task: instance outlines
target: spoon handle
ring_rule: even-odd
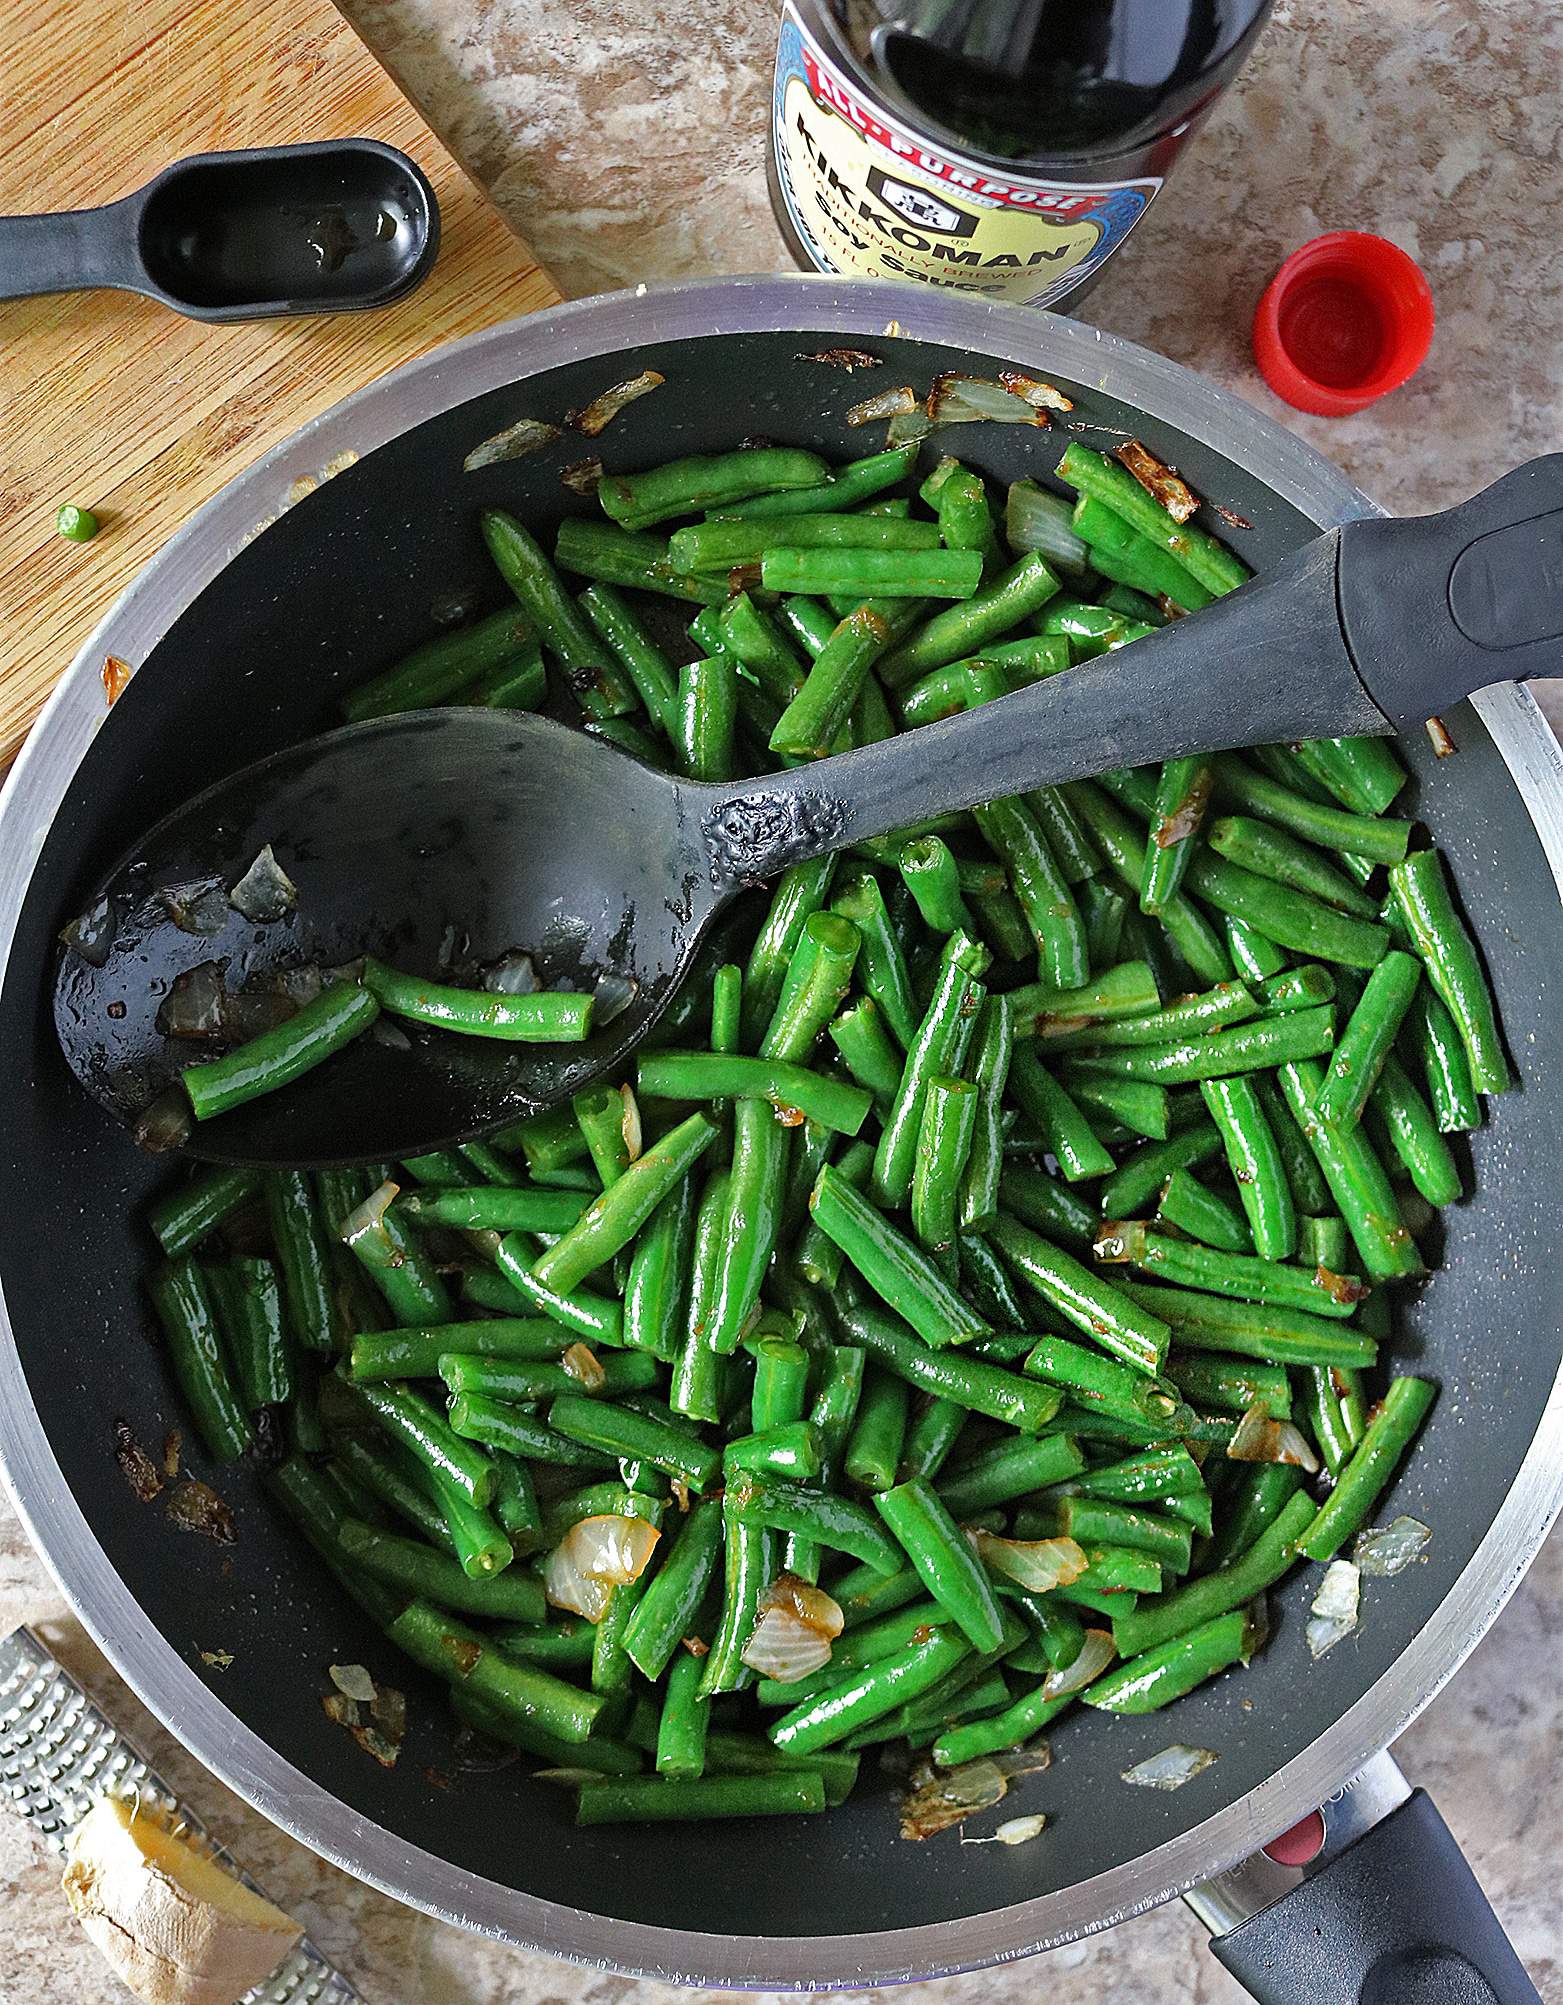
[[[104,287],[138,290],[142,275],[134,218],[126,201],[104,207],[73,211],[0,217],[0,300]]]
[[[1492,682],[1552,671],[1563,632],[1563,453],[1532,460],[1457,508],[1423,518],[1359,520],[1321,535],[1238,591],[1126,648],[970,711],[835,758],[711,792],[701,816],[718,882],[755,881],[794,861],[1041,785],[1210,749],[1311,738],[1388,733],[1415,723]]]

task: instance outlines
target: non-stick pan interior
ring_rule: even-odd
[[[699,340],[566,367],[472,401],[363,458],[266,529],[181,616],[107,718],[41,851],[0,1002],[0,1071],[9,1093],[0,1153],[0,1274],[23,1366],[53,1451],[106,1554],[165,1637],[253,1731],[369,1821],[489,1879],[574,1909],[722,1935],[821,1935],[951,1922],[1105,1873],[1250,1792],[1363,1694],[1429,1620],[1489,1525],[1530,1442],[1559,1361],[1555,1238],[1563,1071],[1541,1065],[1563,954],[1559,898],[1522,802],[1474,712],[1449,717],[1459,755],[1437,762],[1419,735],[1402,746],[1485,952],[1522,1082],[1471,1143],[1475,1195],[1446,1215],[1436,1278],[1397,1315],[1396,1364],[1432,1373],[1445,1387],[1419,1449],[1379,1516],[1409,1511],[1433,1528],[1429,1559],[1399,1579],[1369,1585],[1360,1630],[1315,1667],[1301,1637],[1311,1580],[1296,1579],[1278,1602],[1278,1631],[1262,1658],[1158,1718],[1072,1717],[1055,1733],[1053,1769],[1016,1785],[1010,1806],[1050,1813],[1047,1835],[1019,1849],[899,1840],[888,1777],[824,1819],[735,1827],[572,1830],[564,1794],[529,1780],[519,1765],[482,1773],[461,1767],[440,1696],[366,1624],[264,1497],[253,1472],[209,1469],[186,1429],[186,1460],[235,1507],[239,1540],[227,1549],[180,1530],[132,1496],[110,1452],[118,1416],[150,1443],[183,1420],[137,1289],[149,1245],[133,1214],[163,1177],[74,1085],[54,1046],[46,994],[54,935],[95,873],[144,827],[219,774],[332,721],[336,694],[428,635],[435,602],[502,603],[475,526],[479,506],[500,503],[535,524],[587,507],[559,485],[559,462],[594,449],[615,469],[767,436],[849,458],[872,446],[842,415],[872,389],[985,366],[969,354],[895,338],[874,343],[886,366],[853,376],[807,356],[834,343],[824,330]],[[1086,437],[1103,444],[1134,431],[1251,527],[1230,531],[1234,545],[1258,567],[1307,536],[1312,524],[1213,450],[1079,384],[1068,384]],[[464,454],[522,415],[556,418],[644,365],[664,372],[666,386],[633,405],[595,442],[463,474]],[[412,1733],[395,1771],[383,1771],[320,1711],[330,1663],[361,1662],[412,1693]],[[940,439],[1000,482],[1052,468],[1061,432],[982,425]],[[1220,1761],[1178,1794],[1125,1787],[1119,1772],[1175,1739],[1214,1749]],[[228,1668],[205,1667],[200,1652],[232,1654]]]

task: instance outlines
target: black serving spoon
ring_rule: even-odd
[[[375,140],[350,138],[284,147],[193,155],[172,164],[140,190],[103,208],[0,218],[0,299],[97,288],[139,292],[193,319],[220,322],[370,308],[389,303],[415,287],[433,266],[439,239],[439,210],[433,189],[420,167],[398,150]]]
[[[301,962],[333,967],[367,951],[429,978],[458,958],[482,965],[525,950],[546,982],[601,990],[600,1027],[583,1046],[519,1046],[433,1033],[361,1039],[292,1087],[195,1128],[190,1152],[221,1161],[312,1164],[405,1157],[469,1138],[549,1106],[623,1060],[654,1026],[716,917],[740,889],[770,880],[787,865],[932,817],[1053,782],[1211,748],[1406,729],[1486,685],[1555,670],[1563,631],[1563,453],[1526,464],[1459,508],[1423,519],[1358,521],[1324,534],[1236,593],[1123,649],[975,710],[825,761],[724,786],[659,774],[585,734],[532,714],[451,707],[348,727],[281,752],[223,781],[163,820],[109,876],[60,961],[54,1006],[60,1042],[77,1077],[119,1119],[133,1124],[199,1048],[165,1038],[157,1020],[175,979],[202,963],[224,962],[227,987],[256,986]],[[299,891],[296,912],[268,925],[245,920],[223,897],[267,843]],[[208,931],[186,932],[169,920],[169,888],[189,907],[205,884]]]

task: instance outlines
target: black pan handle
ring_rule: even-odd
[[[1321,1813],[1327,1838],[1318,1858],[1302,1869],[1278,1867],[1263,1855],[1189,1895],[1190,1903],[1208,1924],[1222,1930],[1211,1941],[1214,1955],[1260,2005],[1543,2005],[1464,1856],[1429,1796],[1408,1788],[1390,1756],[1382,1756]]]
[[[1373,701],[1396,728],[1406,728],[1490,684],[1557,672],[1559,643],[1563,640],[1563,452],[1530,460],[1456,508],[1425,517],[1355,521],[1341,530],[1338,575],[1340,625],[1361,681]]]
[[[0,217],[0,300],[104,287],[139,290],[146,282],[139,244],[139,200],[133,197],[104,207],[74,211]]]
[[[1411,728],[1464,696],[1495,682],[1555,672],[1563,629],[1563,453],[1534,460],[1454,509],[1428,517],[1356,521],[1316,538],[1237,591],[1117,652],[973,710],[826,761],[714,791],[704,818],[718,880],[758,881],[807,856],[1047,783],[1216,748]]]

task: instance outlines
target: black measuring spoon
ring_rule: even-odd
[[[439,212],[435,192],[422,170],[401,151],[369,138],[351,138],[281,147],[194,155],[172,163],[139,191],[101,208],[0,218],[0,299],[99,288],[136,291],[198,321],[221,322],[371,308],[386,304],[414,288],[432,267],[439,242]]]

